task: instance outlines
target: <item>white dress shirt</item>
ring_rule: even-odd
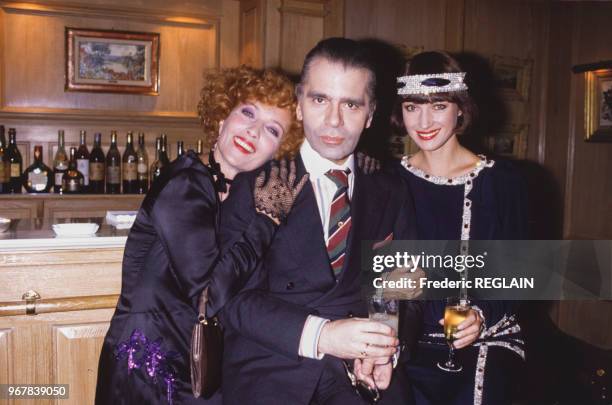
[[[337,190],[336,184],[324,174],[333,169],[343,170],[350,169],[348,177],[348,194],[349,202],[352,198],[354,183],[354,154],[350,155],[343,164],[339,165],[331,161],[320,156],[311,146],[306,139],[299,150],[306,170],[309,174],[309,179],[313,188],[320,216],[325,241],[327,245],[329,234],[329,220],[332,200]],[[299,351],[300,356],[316,359],[321,359],[325,356],[319,353],[317,349],[321,331],[328,319],[310,315],[307,319],[304,326],[301,337]]]

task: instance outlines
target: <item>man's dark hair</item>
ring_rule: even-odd
[[[370,71],[370,77],[367,89],[371,104],[375,105],[375,97],[376,79],[375,68],[369,50],[359,42],[351,39],[335,37],[322,40],[313,48],[307,54],[304,61],[300,76],[300,82],[296,89],[298,96],[301,96],[302,87],[308,75],[310,67],[316,58],[324,58],[331,62],[342,64],[344,68],[361,68]]]

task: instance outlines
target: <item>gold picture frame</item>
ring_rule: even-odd
[[[598,70],[585,72],[585,140],[591,142],[612,142],[612,69],[602,69]]]
[[[494,79],[497,90],[506,96],[523,101],[528,101],[531,82],[531,75],[533,64],[533,59],[523,59],[505,56],[494,55],[490,58],[493,71]]]
[[[66,76],[65,91],[74,91],[152,95],[157,96],[159,92],[159,76],[160,34],[154,33],[84,29],[66,27],[65,31],[66,43]]]

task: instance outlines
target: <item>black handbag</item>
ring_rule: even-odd
[[[200,298],[198,308],[198,321],[194,327],[192,333],[190,353],[191,382],[193,395],[197,398],[201,396],[206,399],[211,398],[221,385],[223,342],[223,333],[222,328],[216,317],[209,319],[206,316],[206,306],[208,299],[208,287],[203,290]]]

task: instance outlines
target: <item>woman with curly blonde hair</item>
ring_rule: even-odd
[[[164,169],[145,198],[128,237],[123,258],[121,295],[104,342],[100,359],[95,404],[189,404],[204,401],[193,396],[190,380],[189,353],[192,328],[198,320],[198,302],[203,290],[208,289],[207,316],[214,315],[243,284],[253,271],[281,221],[288,215],[296,196],[307,181],[307,175],[295,181],[295,164],[273,163],[267,176],[262,172],[253,193],[255,209],[258,213],[238,240],[221,250],[218,245],[218,218],[220,202],[229,194],[232,179],[239,173],[256,169],[276,156],[292,156],[301,142],[301,129],[295,117],[296,102],[291,81],[274,71],[260,71],[245,66],[206,74],[198,108],[211,152],[207,164],[203,164],[195,153],[189,152]]]

